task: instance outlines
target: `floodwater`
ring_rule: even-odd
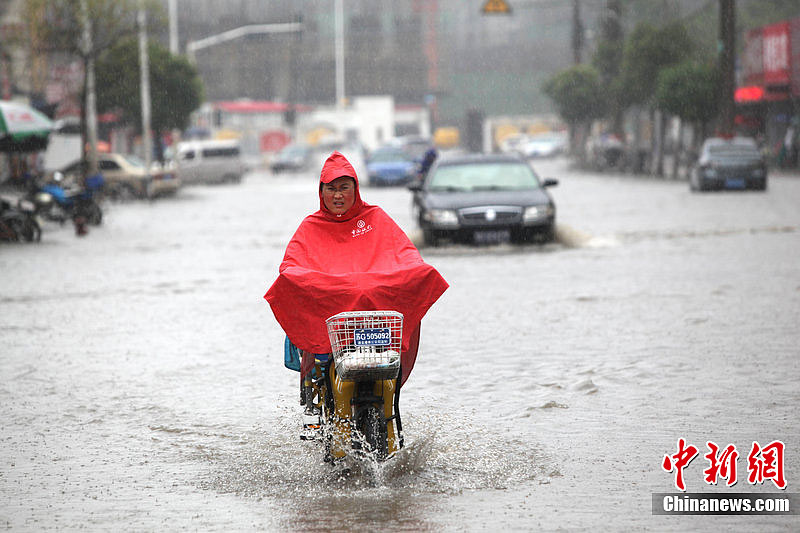
[[[559,208],[558,242],[543,246],[449,246],[421,251],[452,285],[423,320],[421,355],[400,399],[407,447],[384,466],[366,465],[344,477],[322,462],[321,448],[298,438],[301,423],[297,374],[282,367],[282,334],[262,296],[275,277],[286,243],[303,216],[317,208],[316,177],[252,173],[240,185],[183,189],[178,196],[153,202],[108,206],[103,226],[78,239],[68,229],[49,225],[40,244],[0,246],[0,526],[15,530],[75,530],[332,531],[382,529],[391,531],[574,530],[798,530],[799,516],[653,516],[650,494],[675,491],[674,476],[661,468],[665,454],[675,454],[679,437],[700,449],[700,456],[684,470],[688,492],[779,492],[772,482],[748,484],[746,457],[752,443],[784,442],[787,492],[800,492],[800,196],[800,178],[774,177],[767,192],[690,193],[686,183],[609,175],[583,175],[569,170],[564,160],[537,163],[541,174],[561,180],[552,191]],[[738,447],[739,483],[733,488],[703,482],[705,441]],[[416,239],[406,189],[363,189],[363,198],[381,205]]]

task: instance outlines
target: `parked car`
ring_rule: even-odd
[[[300,144],[289,144],[276,154],[270,163],[270,167],[273,173],[279,173],[284,171],[295,172],[301,172],[309,169],[312,159],[312,151],[309,146]]]
[[[726,138],[714,137],[708,139],[703,143],[698,160],[690,172],[690,188],[694,191],[703,191],[715,189],[748,189],[765,190],[767,186],[767,167],[765,159],[754,139],[747,137],[738,137]]]
[[[520,146],[530,140],[530,136],[524,133],[516,133],[506,136],[499,144],[499,149],[502,153],[513,154],[520,154]]]
[[[529,137],[518,144],[516,149],[523,157],[530,158],[536,158],[553,157],[565,152],[568,142],[567,134],[564,132],[543,132]]]
[[[373,186],[394,185],[405,185],[417,178],[416,175],[417,166],[414,160],[405,152],[392,146],[385,146],[376,149],[370,155],[366,161],[366,166],[369,179],[369,184]]]
[[[240,182],[245,170],[241,155],[240,146],[238,140],[193,140],[178,143],[175,156],[179,176],[184,184]]]
[[[146,170],[144,162],[136,156],[117,153],[98,153],[98,167],[104,181],[103,190],[104,194],[114,199],[152,198],[163,195],[175,193],[182,183],[173,170],[167,167],[163,167],[156,163],[152,165],[150,172]],[[85,173],[85,162],[78,160],[68,165],[59,171],[67,183],[80,183]]]
[[[445,156],[434,165],[422,183],[412,183],[408,188],[413,191],[412,209],[420,227],[426,244],[435,246],[442,239],[480,243],[510,240],[518,243],[536,240],[547,242],[554,239],[556,207],[546,188],[557,185],[557,180],[549,179],[541,180],[527,162],[518,156],[503,154],[469,154],[457,156]]]

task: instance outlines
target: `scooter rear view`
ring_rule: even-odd
[[[340,313],[326,320],[333,356],[304,354],[315,358],[314,367],[302,383],[302,401],[306,407],[304,431],[300,438],[306,440],[322,440],[325,447],[325,461],[334,462],[351,454],[371,457],[380,462],[389,458],[403,446],[402,427],[399,411],[399,378],[403,319],[403,315],[395,311],[359,311]]]

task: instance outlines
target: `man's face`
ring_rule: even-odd
[[[342,176],[322,186],[322,194],[324,205],[329,211],[335,215],[340,215],[344,213],[353,206],[355,199],[355,181],[352,177]]]

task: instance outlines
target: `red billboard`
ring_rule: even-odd
[[[788,85],[791,80],[791,70],[790,25],[788,21],[763,27],[762,32],[763,74],[764,83],[768,85]]]
[[[764,90],[764,99],[769,100],[785,100],[791,95],[800,96],[800,18],[790,20],[765,26],[747,32],[745,36],[745,45],[741,59],[743,84],[749,86],[761,86]]]

